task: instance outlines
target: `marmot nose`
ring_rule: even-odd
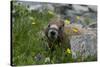
[[[55,35],[56,33],[53,31],[51,31],[51,35]]]

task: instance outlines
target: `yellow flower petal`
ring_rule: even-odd
[[[67,52],[70,53],[71,53],[71,51],[68,47]]]
[[[29,19],[32,20],[36,20],[34,18],[30,16]]]
[[[80,16],[76,16],[77,19],[80,19]]]
[[[54,15],[54,12],[52,11],[48,11],[49,14]]]
[[[65,24],[70,24],[70,21],[66,19],[65,22]]]
[[[70,54],[71,52],[72,51],[68,48],[67,47],[66,54]]]
[[[33,22],[32,22],[33,25],[37,23]]]
[[[78,32],[78,29],[76,28],[71,29],[75,32]]]

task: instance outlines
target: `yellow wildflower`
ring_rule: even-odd
[[[65,21],[65,24],[70,24],[70,22],[67,18]]]
[[[52,15],[54,15],[54,12],[49,10],[48,13]]]
[[[80,19],[80,16],[76,16],[77,19]]]
[[[71,52],[72,51],[68,48],[67,47],[66,53],[70,54]]]
[[[78,31],[78,29],[77,28],[73,28],[72,30],[77,33]]]
[[[34,18],[30,16],[29,19],[34,21],[35,19]]]
[[[33,25],[37,23],[33,22],[32,22]]]

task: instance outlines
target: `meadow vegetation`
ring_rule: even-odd
[[[34,64],[32,65],[41,64],[46,64],[63,63],[76,62],[81,61],[80,58],[76,60],[73,60],[71,56],[71,50],[66,48],[66,51],[64,52],[62,52],[61,47],[60,49],[57,45],[55,50],[52,54],[50,51],[47,45],[47,43],[44,37],[43,31],[44,29],[47,25],[50,19],[54,17],[54,15],[47,10],[42,11],[44,12],[39,12],[35,10],[31,11],[27,10],[28,9],[24,6],[20,4],[16,5],[16,2],[12,2],[12,65],[25,65]],[[87,59],[83,61],[87,61],[89,58],[92,60],[93,60],[95,59],[91,58],[90,57]]]

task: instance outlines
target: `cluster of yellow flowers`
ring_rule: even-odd
[[[68,19],[67,19],[64,21],[66,25],[72,24],[71,23],[69,19]],[[72,31],[76,33],[79,32],[77,28],[73,28]],[[80,18],[80,16],[76,16],[76,19],[79,20]],[[66,30],[66,32],[69,32],[69,30]]]
[[[71,54],[71,51],[68,47],[65,52],[67,54]]]
[[[70,20],[66,19],[64,22],[66,23],[64,24],[70,24]]]

